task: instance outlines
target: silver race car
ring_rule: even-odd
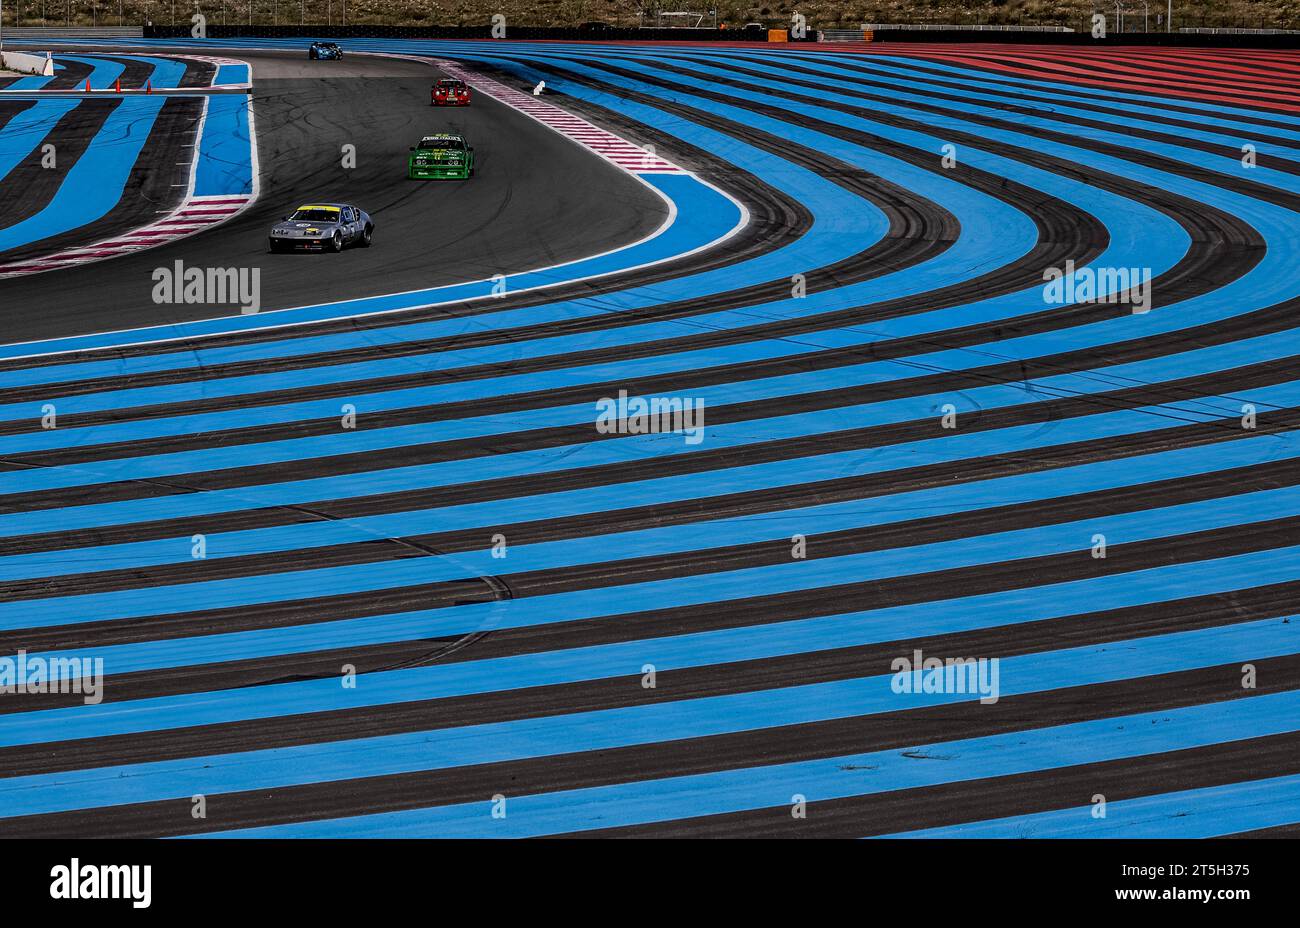
[[[271,228],[269,235],[269,247],[272,252],[300,250],[327,250],[338,252],[351,243],[368,248],[372,241],[374,224],[370,216],[359,208],[344,204],[305,204]]]

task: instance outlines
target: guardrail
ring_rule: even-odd
[[[74,38],[102,37],[107,38],[142,38],[144,34],[144,26],[111,26],[95,27],[73,26],[48,26],[44,27],[26,26],[21,27],[7,26],[3,30],[4,38],[13,40],[57,38],[61,37]]]
[[[863,27],[871,36],[852,30],[824,30],[821,35],[826,41],[857,41],[858,36],[868,42],[989,42],[1117,46],[1143,45],[1205,47],[1300,48],[1300,32],[1287,30],[1211,29],[1183,29],[1170,33],[1113,33],[1096,40],[1089,33],[1062,26],[991,26],[932,24],[870,24]],[[438,27],[288,25],[280,26],[218,25],[208,22],[208,39],[245,38],[415,38],[481,39],[493,38],[490,26]],[[529,39],[608,41],[769,41],[769,29],[701,29],[509,27],[506,38]],[[4,36],[15,41],[91,35],[189,39],[190,25],[167,26],[148,24],[142,27],[7,27]],[[801,41],[817,41],[818,33],[811,29]],[[852,39],[828,38],[841,32],[854,34]]]
[[[1075,32],[1071,27],[1049,25],[1035,26],[1009,25],[971,25],[949,24],[863,24],[862,30],[871,32],[897,30],[946,31],[984,31],[1007,32]]]
[[[1198,27],[1182,27],[1177,32],[1190,34],[1229,35],[1300,35],[1300,30],[1267,29],[1255,28]]]
[[[841,29],[821,30],[821,40],[825,42],[863,42],[870,41],[871,31],[863,30]]]
[[[207,39],[251,38],[296,39],[307,37],[317,38],[476,39],[496,38],[523,39],[634,41],[750,41],[767,42],[769,31],[754,29],[636,28],[617,28],[507,27],[504,35],[493,35],[493,26],[400,26],[366,25],[335,26],[319,25],[217,25],[208,20],[206,28]],[[146,25],[144,35],[150,38],[190,38],[190,25],[178,26]]]

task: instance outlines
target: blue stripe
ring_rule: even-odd
[[[222,65],[218,66],[212,85],[224,85],[233,84],[237,85],[249,83],[251,79],[250,68],[244,64]]]

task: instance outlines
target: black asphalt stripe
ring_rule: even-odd
[[[0,635],[0,651],[11,653],[23,647],[35,653],[38,642],[62,640],[79,649],[104,644],[164,640],[217,633],[306,624],[399,611],[410,611],[491,602],[498,599],[481,579],[466,579],[442,584],[385,591],[384,596],[373,599],[374,606],[368,605],[371,594],[323,595],[307,600],[300,599],[237,610],[208,610],[186,613],[183,619],[171,614],[124,620],[97,619],[80,624],[35,630],[6,631]]]
[[[79,90],[84,89],[86,80],[92,76],[93,68],[89,63],[61,58],[56,60],[56,65],[62,65],[61,69],[57,70],[53,78],[42,87],[46,90]]]
[[[545,596],[565,592],[621,587],[631,584],[666,581],[791,563],[791,543],[784,539],[778,542],[722,551],[692,551],[552,569],[497,574],[495,578],[507,586],[515,599]],[[1300,517],[1286,517],[1227,528],[1195,532],[1151,542],[1130,542],[1122,547],[1111,545],[1106,561],[1115,558],[1114,568],[1094,565],[1085,569],[1084,577],[1105,576],[1112,572],[1127,573],[1132,569],[1124,560],[1131,546],[1171,546],[1190,560],[1218,557],[1212,545],[1219,540],[1241,553],[1291,546],[1300,538]],[[1045,576],[1059,570],[1072,580],[1073,561],[1084,559],[1094,561],[1090,553],[1091,533],[1081,527],[1078,553],[1041,555],[1024,559],[1042,567]],[[855,541],[837,537],[838,547],[827,543],[809,550],[809,560],[856,554]],[[970,567],[935,572],[947,579],[972,576]],[[871,529],[850,533],[854,539],[869,535]],[[1253,536],[1248,540],[1239,536],[1244,532]],[[897,578],[907,583],[912,577]],[[962,589],[959,584],[945,589]]]
[[[362,647],[335,648],[262,659],[248,659],[150,671],[143,671],[108,675],[102,694],[103,703],[118,703],[141,698],[220,691],[339,677],[345,665],[352,665],[358,677],[369,674],[454,661],[463,650],[455,647],[468,639],[478,640],[478,635],[401,641]],[[84,704],[83,695],[74,693],[26,693],[20,698],[0,694],[0,716]],[[102,739],[87,739],[86,745],[97,743]],[[63,761],[76,762],[70,756]]]
[[[788,622],[834,614],[845,605],[837,600],[834,607],[819,602],[814,595],[803,595],[723,602],[707,609],[689,607],[623,615],[615,623],[603,618],[497,630],[474,643],[474,648],[444,657],[440,663],[490,659],[662,637],[666,629],[675,635]],[[1083,645],[1094,629],[1107,629],[1113,638],[1129,638],[1295,615],[1300,609],[1300,580],[1069,616],[969,633],[986,653],[1010,653],[1017,640],[1052,639],[1052,647],[1065,648]],[[966,653],[955,645],[944,644],[930,653]],[[189,686],[184,681],[171,681],[170,686]],[[951,642],[955,635],[933,637]],[[113,698],[132,698],[121,693]]]
[[[33,99],[0,99],[0,131],[3,131],[12,119],[34,106],[37,101]]]
[[[1272,776],[1300,773],[1300,732],[1239,740],[1202,747],[1002,777],[987,778],[808,803],[804,820],[793,819],[789,805],[749,812],[685,819],[636,827],[588,831],[552,837],[725,838],[858,838],[1078,807],[1081,819],[1091,813],[1094,797],[1101,794],[1111,803],[1171,792],[1206,788],[1261,779],[1261,774]]]
[[[885,473],[802,483],[804,489],[824,494],[825,501],[890,495],[942,485],[951,485],[1209,444],[1216,442],[1270,436],[1295,429],[1300,423],[1300,407],[1267,411],[1254,432],[1212,421],[1022,451],[900,469]],[[210,534],[452,505],[470,501],[461,497],[463,489],[442,487],[319,501],[301,505],[268,507],[222,513],[51,532],[0,539],[0,556],[172,537],[187,541],[196,532]],[[505,498],[555,492],[590,485],[584,469],[526,478],[526,485],[489,498]],[[821,442],[809,455],[835,450]],[[780,495],[790,490],[781,486],[765,493]],[[626,481],[639,479],[635,474],[622,476]]]
[[[992,109],[1035,117],[1072,127],[1089,127],[1141,139],[1213,153],[1231,159],[1239,168],[1242,155],[1241,147],[1200,140],[1186,135],[1161,132],[1075,115],[1058,117],[1054,108],[1061,105],[1061,99],[1036,101],[1026,95],[1012,94],[1007,98],[1032,101],[1029,105],[987,100],[977,101],[979,105]],[[814,79],[791,78],[784,74],[777,79],[771,71],[739,67],[729,61],[718,65],[732,72],[768,80],[779,79],[784,85],[806,88],[814,94],[826,88],[815,79],[823,76],[809,69],[790,66],[783,68],[793,74],[801,74]],[[878,88],[879,94],[858,92],[845,88],[835,88],[835,93],[881,103],[893,102],[889,96],[898,89],[887,82],[840,76],[836,78],[860,86]],[[1259,153],[1257,165],[1293,174],[1300,174],[1300,164],[1288,159]],[[952,83],[933,82],[926,92],[927,98],[961,104],[967,101],[958,94],[947,94],[933,89],[938,86],[955,87]],[[1206,126],[1166,120],[1151,120],[1176,127],[1203,130]],[[1089,108],[1092,112],[1130,118],[1134,116],[1117,109]],[[1287,140],[1252,136],[1252,141],[1287,146]],[[676,73],[692,73],[684,67],[673,69]],[[1033,127],[1025,126],[1021,131],[1034,132]],[[868,111],[874,119],[875,111]],[[918,105],[908,101],[906,105]]]
[[[1200,132],[1207,130],[1203,111],[1161,104],[1161,114],[1137,113],[1108,105],[1114,99],[1101,95],[1094,96],[1084,92],[1087,88],[1073,86],[1067,94],[1058,89],[1052,93],[1034,93],[1032,87],[1017,91],[1006,88],[974,88],[960,84],[951,72],[917,66],[915,61],[890,61],[891,65],[904,68],[924,77],[926,96],[959,102],[967,99],[961,93],[994,93],[1002,100],[1024,102],[1025,107],[1005,106],[999,108],[1013,109],[1049,118],[1063,103],[1093,113]],[[782,70],[806,75],[813,79],[826,78],[876,87],[888,93],[898,89],[889,83],[882,71],[839,60],[832,66],[864,75],[858,78],[842,74],[824,74],[790,61],[782,61]],[[1250,133],[1250,140],[1287,147],[1295,143],[1284,136],[1271,135],[1265,130]],[[1231,118],[1267,129],[1294,130],[1294,126],[1278,121],[1235,116]],[[1171,136],[1175,143],[1183,145],[1196,144],[1194,140],[1176,134]],[[1095,123],[1100,127],[1122,132],[1128,130],[1112,123]],[[1000,106],[998,101],[981,99],[969,101],[992,107]],[[737,56],[734,60],[745,60],[760,66],[761,61],[748,56]],[[1094,122],[1083,117],[1071,117],[1072,122],[1086,125]],[[1225,127],[1211,130],[1227,134],[1240,131]],[[1180,119],[1168,114],[1176,112],[1193,118]],[[944,94],[936,88],[949,88],[953,94]],[[772,79],[772,72],[760,72],[764,78]],[[1235,156],[1240,158],[1241,150],[1235,149]]]
[[[514,600],[576,590],[610,589],[649,579],[675,579],[688,570],[697,575],[734,571],[743,564],[705,559],[692,552],[683,555],[502,575],[486,579],[443,581],[351,593],[133,617],[0,632],[0,653],[51,651],[319,623],[362,617],[442,609],[501,598],[493,591],[503,587]],[[731,607],[748,606],[747,624],[758,624],[763,616],[814,593],[830,614],[928,602],[1118,575],[1175,564],[1217,559],[1294,545],[1300,516],[1132,542],[1110,544],[1106,559],[1090,557],[1091,535],[1081,532],[1079,550],[914,574],[880,580],[836,584],[790,593],[726,600]],[[631,630],[649,614],[666,624],[657,625],[658,635],[676,627],[662,610],[614,619]],[[708,616],[722,616],[724,603],[712,603]],[[790,563],[788,547],[781,562],[769,557],[768,563]],[[702,618],[703,631],[713,619]]]
[[[0,512],[16,512],[176,495],[204,490],[216,490],[475,458],[503,453],[563,447],[626,438],[617,432],[599,433],[591,423],[330,455],[291,461],[223,469],[0,495]],[[532,480],[554,481],[578,474],[589,484],[594,481],[609,483],[671,473],[694,473],[855,447],[876,447],[944,436],[937,417],[865,428],[822,432],[812,435],[542,474],[464,483],[455,488],[460,503],[501,496],[501,489]],[[965,414],[960,429],[946,430],[949,436],[1025,424],[1048,422],[1106,411],[1169,404],[1159,416],[1186,420],[1192,417],[1175,406],[1187,396],[1218,396],[1286,381],[1295,371],[1282,360],[1149,386],[1051,399]],[[710,415],[711,426],[881,401],[895,384],[870,384],[718,407]],[[17,469],[12,460],[3,469]]]
[[[1244,831],[1222,836],[1226,838],[1269,839],[1291,839],[1300,838],[1300,822],[1267,828]]]
[[[138,57],[96,54],[96,57],[122,65],[123,71],[118,79],[124,89],[135,89],[144,87],[147,80],[151,79],[155,69],[154,65]]]
[[[191,58],[177,59],[185,65],[185,70],[178,86],[185,88],[205,88],[211,86],[218,72],[218,67],[212,63]],[[157,51],[151,51],[152,55]]]
[[[192,141],[202,110],[202,102],[197,98],[169,97],[162,105],[139,158],[133,167],[117,204],[105,215],[93,223],[68,232],[44,238],[25,246],[6,251],[4,255],[5,262],[18,263],[72,248],[88,245],[111,237],[115,234],[155,222],[164,213],[178,206],[183,198],[185,186],[191,169],[187,166],[194,150],[185,146]],[[65,149],[61,144],[58,149],[59,167],[64,168]],[[66,171],[60,170],[60,184]]]
[[[47,206],[62,185],[71,170],[110,115],[120,104],[120,100],[96,99],[83,101],[59,118],[50,128],[43,141],[32,146],[32,150],[5,176],[5,183],[0,184],[0,227],[8,228],[34,216]],[[54,169],[43,167],[44,147],[53,144],[56,161]],[[6,262],[21,250],[15,249],[1,252]]]
[[[357,565],[426,556],[431,551],[446,554],[487,549],[498,532],[507,539],[511,547],[702,522],[721,517],[701,499],[680,515],[655,505],[633,509],[453,531],[220,558],[193,559],[188,544],[178,544],[176,562],[83,573],[76,572],[0,582],[0,602],[88,594]],[[1184,477],[1022,503],[825,533],[805,529],[810,558],[905,547],[1144,510],[1155,500],[1165,507],[1300,484],[1300,460],[1286,459]],[[769,547],[789,553],[788,530],[782,538],[765,545],[735,545],[708,549],[712,556],[743,562],[747,553]],[[802,487],[793,488],[776,502],[786,512],[804,505],[825,505],[823,497],[810,497]],[[751,500],[747,494],[740,505],[725,512],[727,518],[771,511],[768,500]]]
[[[1003,698],[991,706],[971,702],[616,748],[418,772],[206,796],[208,818],[193,819],[190,798],[1,819],[6,837],[59,837],[89,835],[123,837],[166,836],[474,802],[488,803],[493,793],[520,796],[853,755],[984,736],[1251,697],[1300,687],[1300,660],[1292,657],[1254,661],[1269,672],[1260,674],[1260,688],[1252,691],[1241,688],[1239,664]],[[1300,734],[1281,738],[1291,754],[1255,756],[1271,770],[1300,766]],[[914,801],[907,822],[918,821],[930,807]],[[924,826],[891,824],[883,831]],[[1047,771],[1032,776],[1049,778],[1059,771]],[[962,808],[986,810],[988,805],[972,804]],[[898,797],[899,793],[877,795],[876,800]],[[246,752],[251,746],[244,742],[233,749]],[[1260,739],[1235,744],[1257,747]]]

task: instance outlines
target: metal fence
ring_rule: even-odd
[[[1074,32],[1073,28],[1063,26],[979,25],[941,24],[865,24],[861,27],[863,31],[908,30],[946,31],[950,30],[971,31],[1028,32]]]
[[[14,40],[70,37],[139,38],[143,37],[143,26],[105,26],[101,27],[81,26],[48,26],[44,27],[24,26],[20,27],[6,26],[3,31],[5,38]]]
[[[830,29],[821,31],[821,37],[824,42],[859,42],[866,41],[866,34],[864,30],[842,29]]]
[[[1257,28],[1218,28],[1198,27],[1192,28],[1184,27],[1177,30],[1182,33],[1207,34],[1250,35],[1300,35],[1300,30],[1269,29]]]

